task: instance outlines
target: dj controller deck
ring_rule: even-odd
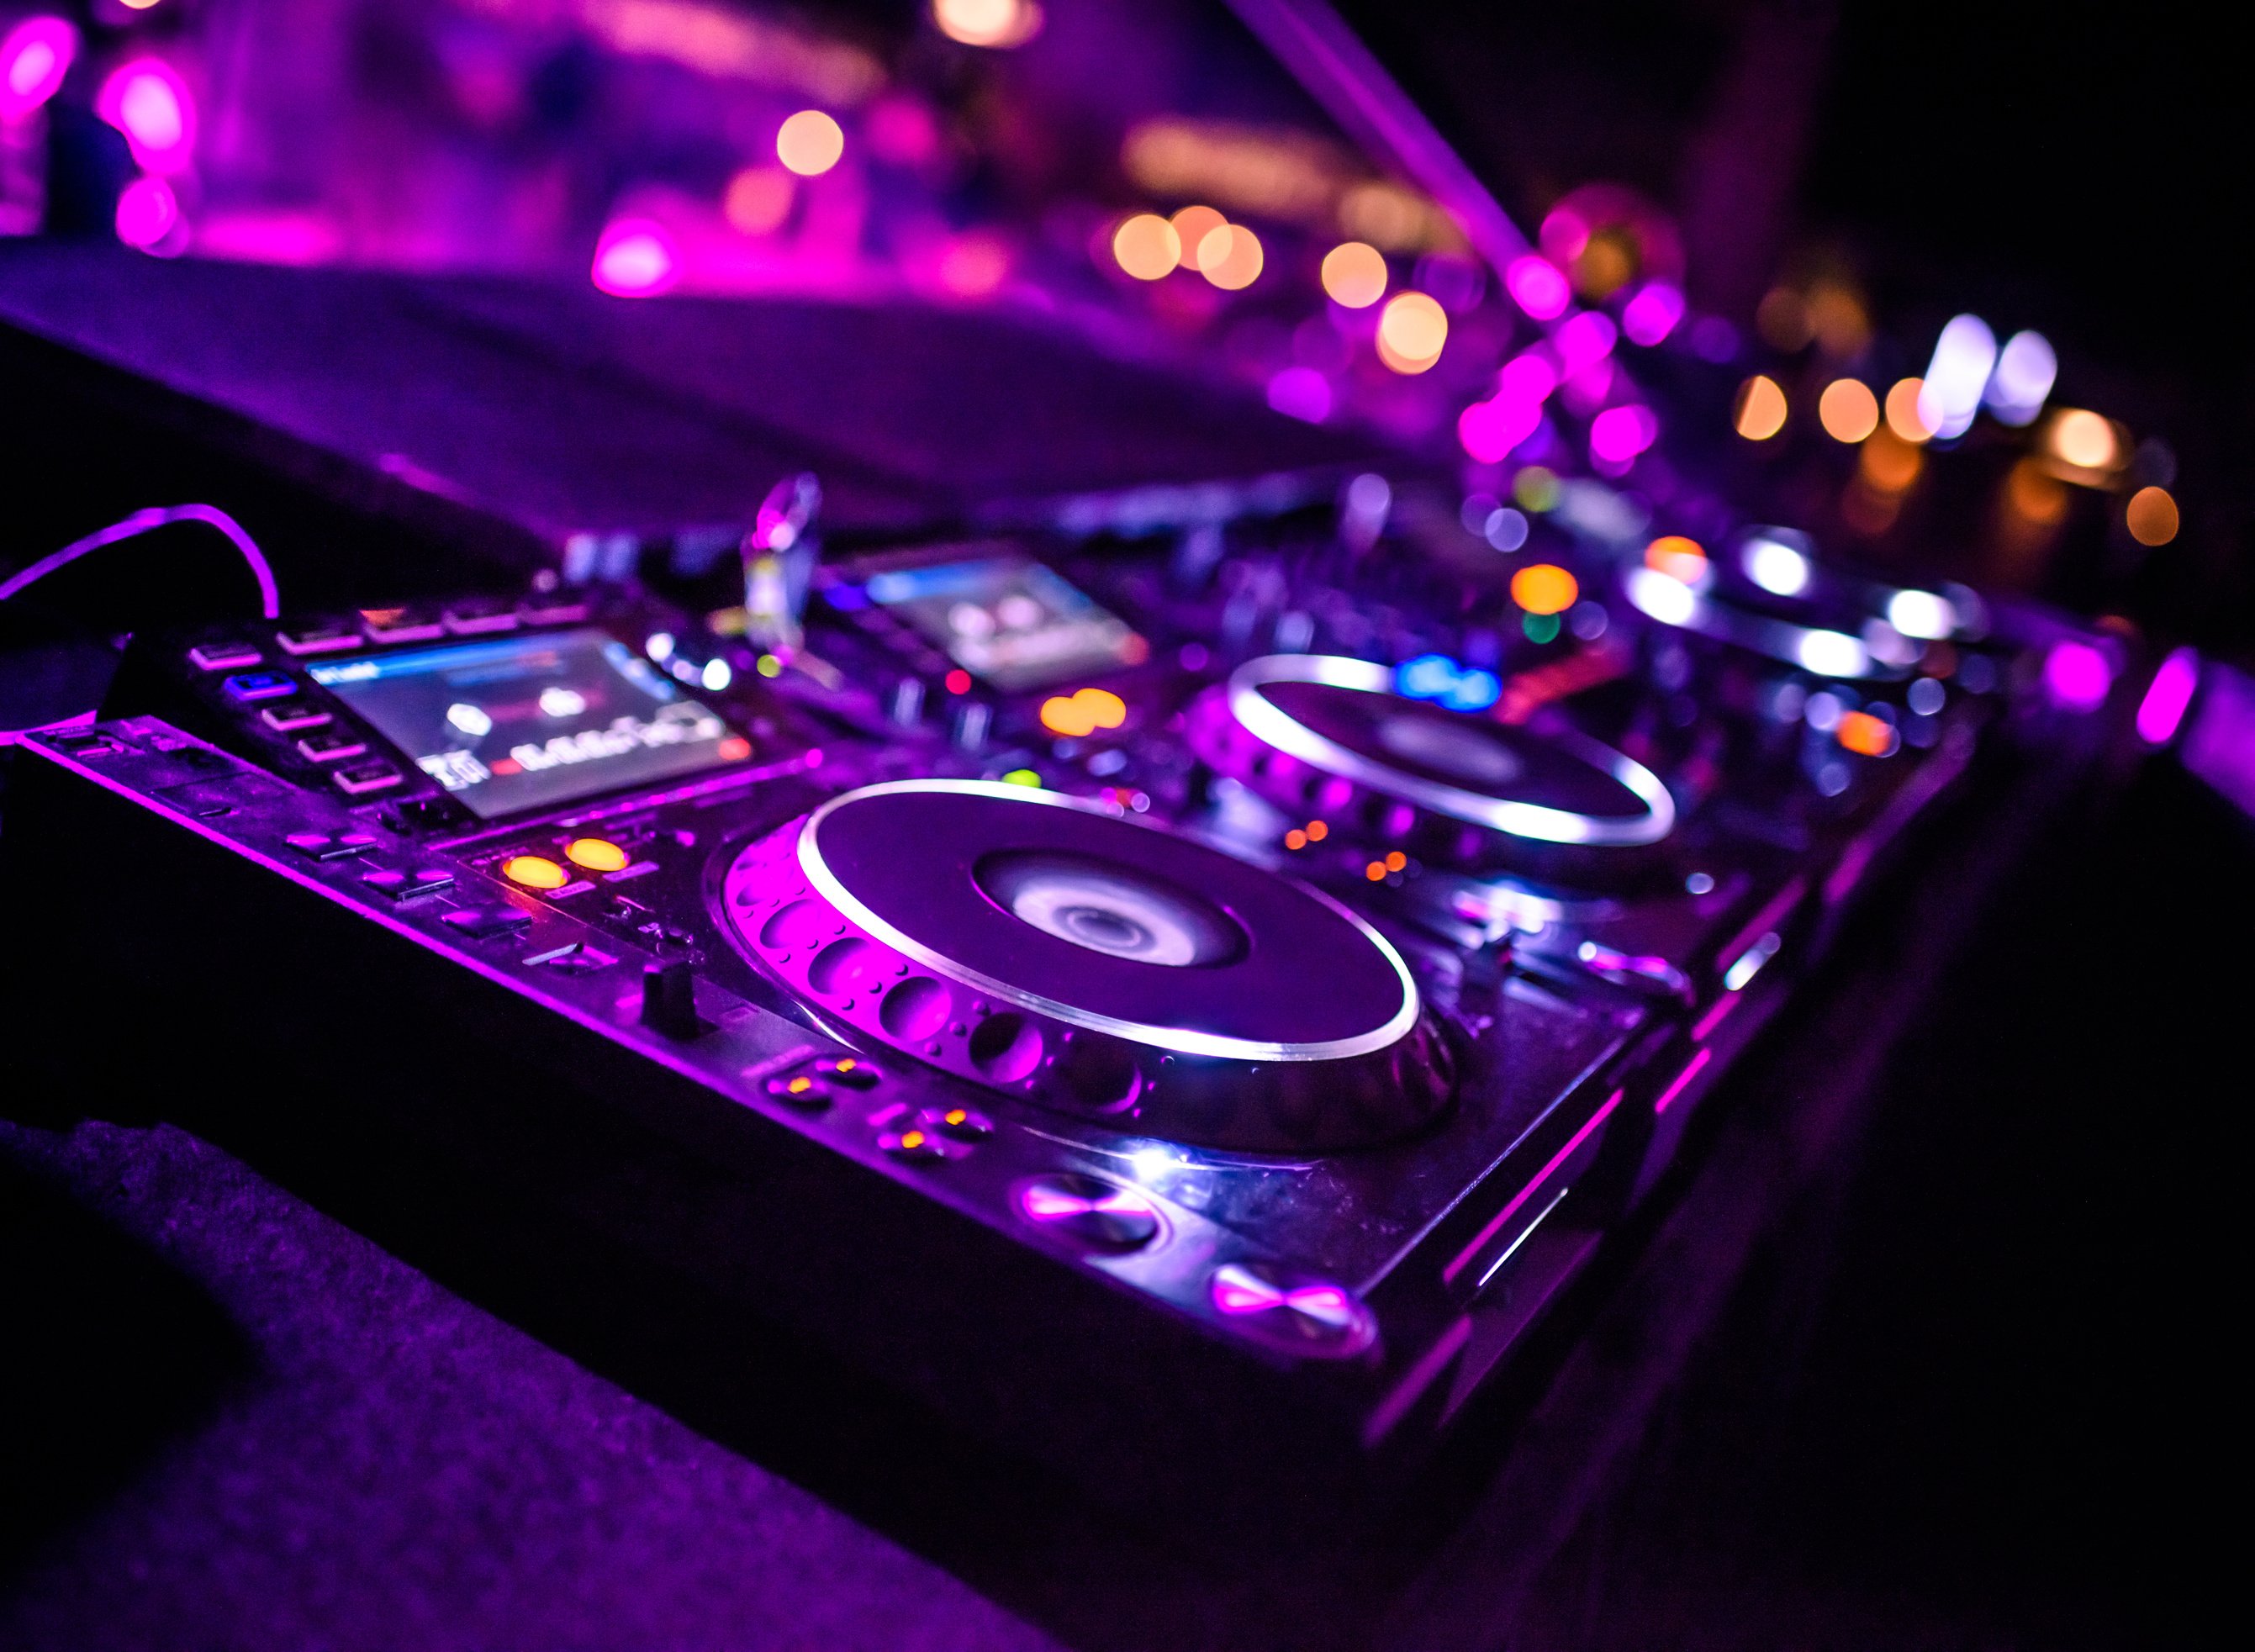
[[[898,546],[793,565],[783,601],[704,616],[620,585],[139,636],[96,722],[26,739],[4,845],[11,884],[63,962],[11,989],[11,1014],[88,1108],[125,1093],[158,1114],[224,1093],[303,1135],[380,1121],[865,1367],[938,1409],[1123,1490],[1235,1486],[1249,1502],[1387,1477],[1425,1458],[1612,1232],[1661,1185],[1697,1111],[1872,893],[1916,875],[1920,840],[1993,749],[2042,728],[2041,650],[2104,647],[1963,590],[1878,585],[1835,573],[1799,535],[1747,525],[1709,551],[1679,539],[1627,553],[1541,524],[1525,555],[1459,566],[1307,514],[1164,543],[985,540]]]

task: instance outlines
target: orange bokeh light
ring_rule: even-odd
[[[1388,270],[1383,255],[1365,242],[1347,242],[1334,248],[1323,258],[1320,280],[1328,297],[1345,306],[1358,309],[1368,307],[1384,295],[1388,281]]]
[[[1851,711],[1843,714],[1835,731],[1837,742],[1844,749],[1867,756],[1882,757],[1891,755],[1898,748],[1900,738],[1895,728],[1880,718],[1865,712]]]
[[[1542,615],[1557,615],[1573,605],[1579,596],[1578,583],[1570,573],[1555,565],[1537,564],[1517,570],[1510,582],[1510,593],[1514,601],[1528,613]]]
[[[2151,547],[2167,544],[2176,537],[2181,525],[2179,510],[2172,496],[2162,487],[2150,485],[2133,493],[2126,507],[2126,525],[2132,537],[2139,543]]]
[[[1786,423],[1788,404],[1781,386],[1766,375],[1754,375],[1743,383],[1738,393],[1733,415],[1734,428],[1740,436],[1751,440],[1766,440],[1777,435]]]
[[[1043,703],[1038,715],[1043,728],[1059,737],[1084,738],[1101,729],[1115,729],[1124,725],[1128,707],[1120,697],[1107,691],[1085,687],[1069,697],[1054,695]]]
[[[1387,301],[1381,312],[1375,341],[1382,362],[1394,371],[1407,374],[1423,373],[1437,362],[1445,345],[1449,328],[1446,313],[1437,301],[1427,294],[1415,291],[1401,292]]]
[[[1695,540],[1677,534],[1656,538],[1647,548],[1643,557],[1647,566],[1690,586],[1699,584],[1709,575],[1709,562],[1702,546]]]
[[[1131,277],[1142,281],[1156,281],[1174,271],[1182,262],[1183,250],[1179,235],[1168,221],[1154,214],[1140,214],[1128,219],[1115,230],[1112,244],[1113,256],[1121,269]]]
[[[789,116],[779,129],[776,143],[777,159],[790,172],[804,177],[816,177],[832,169],[842,157],[845,144],[844,134],[835,118],[818,109],[805,109]]]
[[[1239,291],[1251,285],[1264,268],[1264,253],[1257,236],[1244,226],[1224,223],[1209,230],[1197,244],[1195,264],[1210,283],[1226,291]]]
[[[1888,391],[1885,404],[1885,420],[1889,430],[1901,440],[1914,445],[1922,444],[1931,439],[1932,433],[1919,409],[1919,400],[1924,388],[1924,380],[1917,376],[1899,380]]]
[[[1880,412],[1878,402],[1871,390],[1858,380],[1844,377],[1827,385],[1818,398],[1818,419],[1828,434],[1845,444],[1860,443],[1879,427]]]
[[[1183,250],[1183,262],[1193,268],[1199,268],[1202,243],[1213,230],[1226,227],[1226,216],[1212,207],[1194,204],[1184,207],[1174,214],[1170,221]]]

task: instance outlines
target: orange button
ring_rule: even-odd
[[[593,837],[585,837],[572,840],[566,847],[566,854],[573,864],[592,872],[610,873],[623,869],[629,862],[629,856],[622,847],[609,840]]]
[[[511,857],[502,865],[501,871],[506,878],[529,889],[551,890],[561,888],[570,881],[570,875],[558,862],[539,855],[523,854]]]

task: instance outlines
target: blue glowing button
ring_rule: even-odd
[[[299,751],[306,758],[316,763],[333,763],[363,755],[367,749],[365,742],[352,734],[334,731],[306,736],[297,742]]]
[[[258,664],[262,657],[259,649],[252,645],[238,643],[211,643],[189,649],[187,657],[191,664],[202,671],[236,670]]]
[[[453,885],[453,877],[443,868],[418,868],[410,870],[380,868],[363,875],[361,882],[369,889],[395,901],[403,901],[438,892]]]
[[[340,790],[351,796],[365,795],[397,785],[403,777],[395,765],[380,761],[356,764],[332,772],[332,779]]]
[[[317,833],[291,833],[285,840],[293,851],[303,857],[318,861],[325,861],[353,857],[376,847],[377,840],[373,834],[365,833],[334,834]]]
[[[1038,1177],[1019,1186],[1016,1201],[1020,1213],[1036,1227],[1092,1248],[1120,1252],[1138,1249],[1151,1242],[1162,1230],[1159,1216],[1151,1200],[1135,1190],[1085,1174],[1060,1173]]]
[[[513,907],[495,906],[480,908],[461,908],[444,913],[440,921],[460,933],[480,938],[516,933],[529,927],[532,920],[530,915]]]
[[[261,719],[268,727],[279,732],[292,732],[321,727],[331,721],[330,714],[306,701],[292,700],[269,706],[260,713]]]
[[[266,671],[234,674],[223,679],[221,687],[228,696],[240,702],[251,703],[280,698],[294,692],[297,687],[295,680],[286,673]]]

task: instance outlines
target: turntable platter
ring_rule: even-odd
[[[1448,1058],[1401,958],[1373,929],[1329,897],[1163,829],[1116,817],[1085,801],[1005,784],[915,780],[848,792],[745,851],[727,872],[724,896],[734,931],[750,954],[816,1009],[931,1064],[1042,1103],[1122,1119],[1145,1133],[1252,1151],[1340,1148],[1397,1135],[1432,1117],[1448,1100]]]

